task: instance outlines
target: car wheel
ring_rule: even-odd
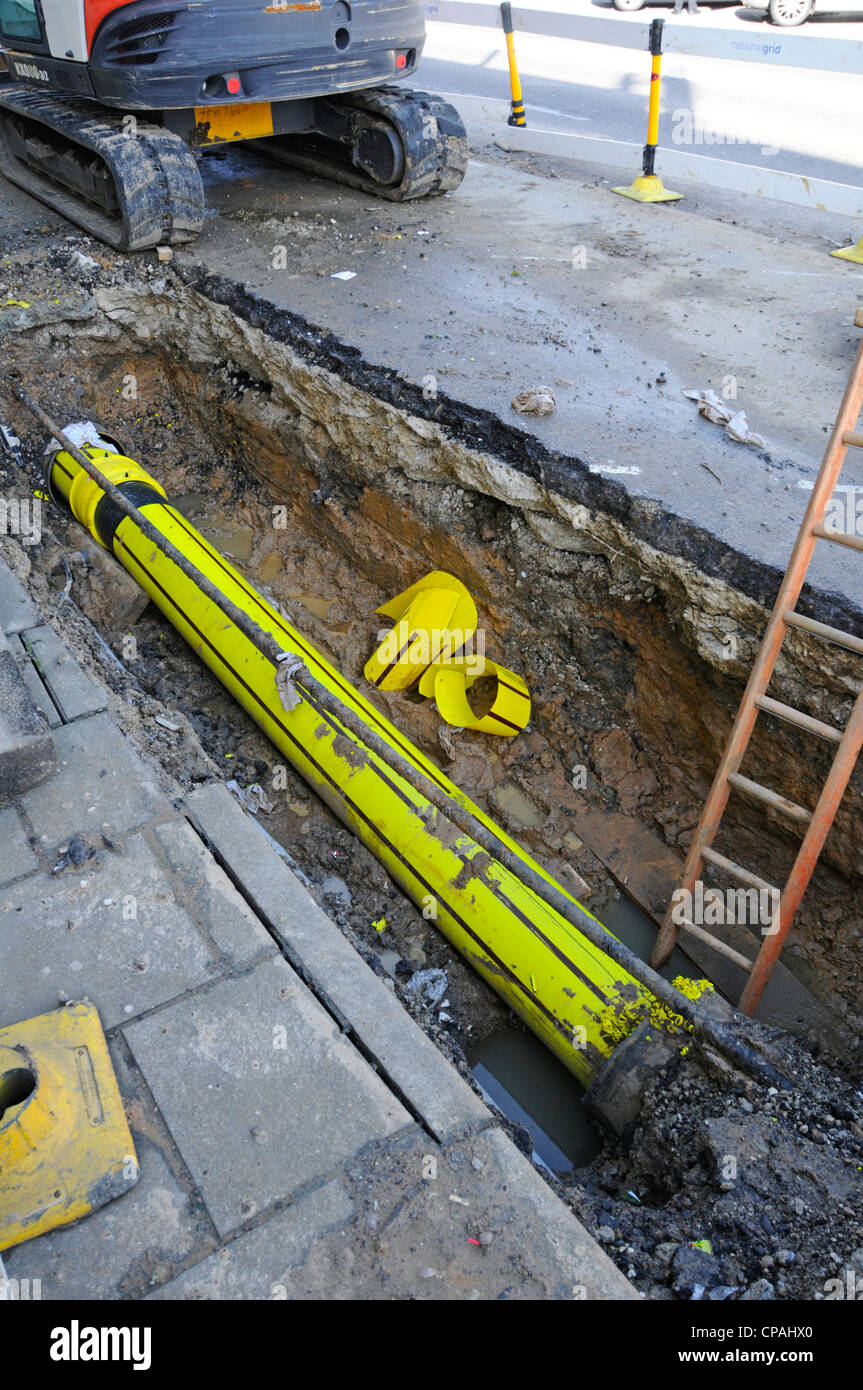
[[[621,11],[635,11],[642,8],[646,0],[613,0],[614,7]]]
[[[812,13],[814,6],[814,0],[769,0],[768,13],[771,22],[782,27],[792,27],[804,23]]]

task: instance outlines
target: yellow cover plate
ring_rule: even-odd
[[[0,1030],[0,1251],[82,1217],[126,1191],[137,1181],[140,1170],[96,1007],[86,1003],[76,1003]]]

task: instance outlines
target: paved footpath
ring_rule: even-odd
[[[0,623],[54,732],[58,770],[0,813],[0,1027],[84,998],[98,1005],[143,1171],[132,1191],[75,1225],[35,1239],[4,1253],[9,1279],[40,1279],[43,1298],[320,1299],[637,1298],[637,1293],[501,1130],[494,1117],[344,938],[221,783],[167,796],[108,713],[108,695],[84,673],[0,561]],[[99,849],[94,857],[54,875],[58,848],[78,833]]]

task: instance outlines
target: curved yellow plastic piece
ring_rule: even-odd
[[[145,518],[230,600],[270,634],[297,667],[291,683],[296,698],[288,709],[277,687],[277,663],[227,617],[224,611],[125,515],[111,517],[113,554],[296,770],[367,847],[423,913],[586,1086],[619,1042],[656,1003],[645,989],[535,893],[525,883],[438,810],[391,766],[324,709],[303,683],[302,666],[452,800],[476,816],[500,844],[551,883],[555,879],[369,701],[222,556],[157,492],[137,502]],[[53,493],[69,500],[81,467],[67,454],[59,453],[50,472]],[[439,576],[430,576],[408,593],[408,605],[416,594],[441,585]],[[86,515],[96,516],[88,488],[79,482],[74,496],[87,500]],[[104,453],[91,447],[86,450],[101,469],[108,466]],[[578,912],[590,916],[570,892],[558,884]],[[454,603],[450,617],[464,615]]]
[[[439,714],[450,725],[511,738],[523,730],[530,720],[531,702],[527,685],[520,675],[485,658],[430,666],[419,681],[419,693],[435,700]],[[468,700],[467,692],[481,676],[494,676],[498,682],[492,706],[484,716],[476,716]]]
[[[454,576],[442,571],[433,571],[375,611],[392,619],[395,625],[366,664],[364,671],[367,680],[381,690],[401,690],[411,687],[431,663],[451,660],[472,639],[477,627],[476,605],[465,585]]]

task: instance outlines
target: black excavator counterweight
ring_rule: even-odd
[[[310,0],[268,5],[248,0],[200,0],[190,4],[163,0],[0,0],[0,35],[8,74],[0,86],[0,169],[7,178],[115,248],[128,251],[191,241],[204,223],[204,195],[199,158],[229,142],[251,143],[264,156],[399,202],[458,188],[467,164],[467,138],[457,111],[441,98],[390,84],[414,72],[425,40],[420,0]]]

